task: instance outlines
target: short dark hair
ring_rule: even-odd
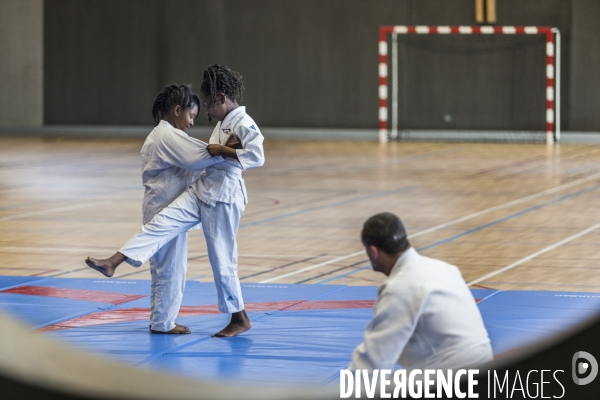
[[[152,108],[152,113],[153,119],[156,125],[176,106],[179,105],[184,109],[193,107],[195,104],[199,109],[201,103],[197,94],[192,93],[190,85],[178,85],[172,84],[167,86],[157,95]],[[196,116],[197,119],[199,113]]]
[[[399,218],[393,214],[388,212],[384,212],[372,216],[364,223],[361,235],[362,242],[368,246],[374,246],[390,255],[394,255],[403,252],[410,247],[404,226]]]

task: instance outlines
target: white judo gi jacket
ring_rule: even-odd
[[[199,175],[199,170],[215,163],[222,162],[223,157],[211,157],[206,148],[207,144],[189,136],[162,119],[146,139],[140,152],[142,163],[142,179],[145,189],[142,208],[144,224],[148,223],[157,214],[185,191]],[[166,332],[176,327],[174,322],[180,307],[185,287],[185,279],[187,268],[187,231],[179,234],[155,252],[150,260],[151,284],[151,305],[150,324],[153,330]],[[197,228],[201,224],[196,224],[192,229]]]
[[[354,350],[349,370],[365,369],[371,371],[375,369],[393,369],[396,362],[408,370],[417,369],[448,369],[472,366],[493,360],[491,344],[480,313],[473,297],[462,277],[458,268],[444,262],[419,255],[415,249],[411,247],[398,259],[389,276],[379,289],[378,296],[374,308],[374,314],[365,331],[364,342]]]
[[[224,160],[221,156],[211,157],[206,148],[207,144],[189,136],[184,132],[172,126],[169,122],[162,120],[147,137],[140,152],[142,163],[142,181],[145,188],[142,208],[143,214],[143,223],[145,224],[187,189],[194,180],[198,178],[201,169]]]
[[[218,122],[209,140],[209,144],[225,144],[231,134],[235,134],[236,140],[241,142],[243,149],[236,149],[238,160],[226,158],[224,162],[216,164],[202,171],[199,178],[191,185],[191,189],[199,201],[214,207],[217,201],[230,204],[235,203],[236,192],[241,189],[244,205],[248,203],[247,194],[241,172],[250,168],[261,167],[265,161],[263,145],[264,138],[253,119],[246,113],[244,106],[240,106],[228,113],[223,121]]]
[[[207,245],[208,256],[216,285],[219,311],[230,313],[238,312],[244,309],[244,305],[237,270],[237,247],[236,238],[241,216],[247,202],[246,189],[241,175],[243,170],[262,166],[264,162],[263,137],[255,123],[245,112],[245,107],[238,107],[227,115],[224,120],[217,124],[210,139],[210,143],[225,144],[230,135],[234,133],[244,149],[235,149],[239,160],[227,158],[206,168],[190,187],[141,228],[119,251],[129,259],[125,261],[134,266],[139,266],[151,257],[162,252],[169,242],[201,222]],[[169,272],[171,278],[165,282],[171,285],[169,290],[163,291],[165,297],[171,294],[178,293],[177,299],[162,302],[170,305],[164,314],[169,316],[169,320],[173,320],[179,309],[182,291],[174,286],[174,282],[184,282],[185,266]]]

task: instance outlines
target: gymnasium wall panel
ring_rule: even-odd
[[[563,98],[568,98],[568,112],[571,120],[570,129],[578,131],[600,131],[600,106],[599,101],[600,89],[600,3],[596,0],[573,0],[573,20],[570,58],[570,79],[569,92],[565,91]]]
[[[45,124],[138,124],[152,122],[148,100],[155,96],[159,78],[161,38],[164,27],[161,23],[162,3],[156,0],[129,0],[125,1],[101,0],[45,0],[45,47],[44,51],[45,73]]]
[[[246,85],[244,105],[261,126],[376,129],[377,125],[377,52],[378,28],[382,25],[474,25],[474,2],[462,0],[381,0],[374,2],[359,0],[220,0],[144,0],[45,0],[44,22],[45,124],[89,124],[130,125],[151,124],[150,109],[155,94],[170,82],[192,83],[198,91],[203,71],[211,63],[225,63],[243,74]],[[406,83],[400,105],[404,126],[458,129],[535,129],[539,116],[536,107],[544,107],[543,76],[538,80],[532,76],[543,63],[543,45],[515,38],[517,50],[505,55],[500,52],[486,60],[485,55],[472,58],[473,80],[482,83],[495,96],[491,114],[477,111],[485,96],[478,85],[450,78],[466,67],[460,62],[446,62],[438,55],[450,51],[473,51],[465,38],[446,38],[436,43],[425,43],[423,38],[403,38],[404,56],[414,54],[410,60],[405,58],[401,77]],[[571,31],[581,18],[591,24],[591,15],[600,11],[600,2],[580,0],[498,0],[498,23],[502,25],[546,25],[559,27],[563,35],[562,128],[595,129],[596,110],[600,105],[600,92],[585,84],[587,77],[571,69],[590,74],[588,61],[596,60],[600,37],[581,30],[577,31],[595,53],[587,54],[582,43],[571,52]],[[510,76],[508,67],[525,59],[531,61],[531,75]],[[458,102],[473,109],[473,118],[445,118]],[[570,104],[578,94],[573,91],[587,93],[575,112]],[[534,111],[523,112],[524,104]]]

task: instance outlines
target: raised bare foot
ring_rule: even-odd
[[[166,332],[153,330],[154,329],[150,329],[153,334],[191,334],[191,331],[186,327],[178,324],[174,324],[177,325],[171,330]]]
[[[126,258],[123,254],[118,252],[109,258],[100,260],[89,257],[85,260],[86,264],[91,268],[101,273],[107,277],[112,277],[116,269]]]
[[[116,267],[109,263],[105,260],[97,260],[93,258],[88,257],[85,261],[88,266],[93,269],[100,272],[107,277],[113,277]]]
[[[230,322],[224,329],[217,333],[212,336],[214,337],[230,337],[238,335],[252,328],[252,324],[245,311],[246,310],[241,311],[233,314]]]

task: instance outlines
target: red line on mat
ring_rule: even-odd
[[[302,310],[315,310],[338,309],[348,309],[369,308],[373,308],[375,300],[333,300],[329,301],[308,301],[294,306],[290,308],[291,311]]]
[[[107,324],[148,320],[150,312],[149,308],[129,308],[131,309],[112,310],[97,312],[86,315],[45,327],[43,330],[58,330]],[[353,308],[372,308],[374,301],[370,300],[321,301],[309,302],[305,300],[291,300],[289,301],[261,302],[245,303],[245,309],[249,312],[257,312],[297,310],[340,309]],[[179,314],[180,317],[221,314],[216,305],[199,305],[197,306],[181,306]],[[315,306],[310,306],[312,302]]]
[[[471,286],[484,289],[493,290],[499,290],[494,288],[493,288],[478,284],[475,284]]]
[[[247,312],[288,311],[311,310],[348,309],[367,309],[373,307],[375,300],[330,300],[321,301],[291,300],[289,301],[261,302],[246,303],[245,308]],[[149,320],[150,308],[128,308],[130,309],[112,310],[97,312],[86,315],[45,327],[41,330],[59,330],[108,324]],[[182,317],[220,314],[217,305],[182,306],[178,315]],[[474,299],[478,304],[483,299]]]
[[[36,273],[28,275],[31,276],[37,276],[42,275],[48,273],[60,271],[57,269],[47,269],[49,270],[44,270],[41,272]]]
[[[147,295],[136,295],[120,293],[77,289],[48,287],[42,286],[36,286],[25,285],[1,291],[0,293],[21,294],[28,295],[52,297],[107,303],[117,305],[145,297]]]

